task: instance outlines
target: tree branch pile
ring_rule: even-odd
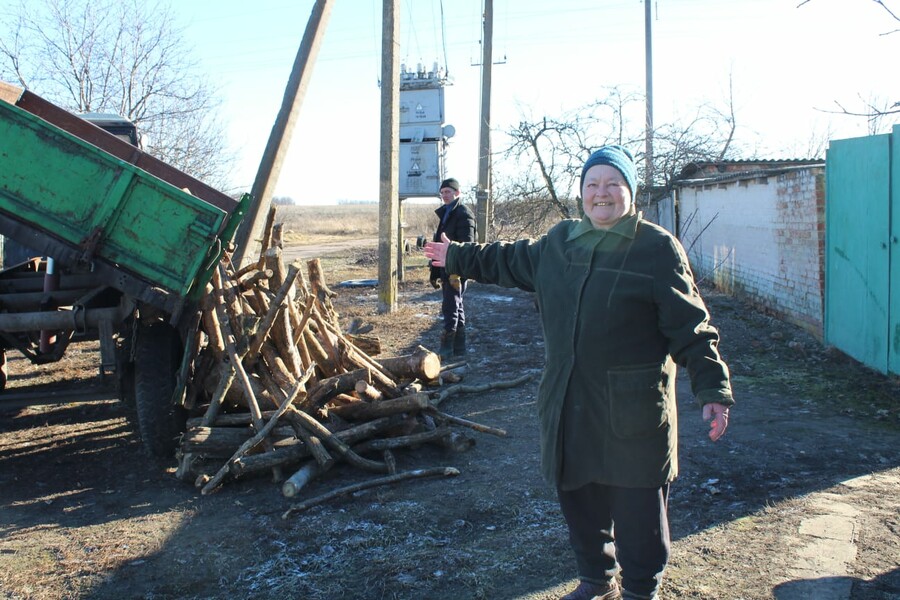
[[[381,351],[377,339],[343,332],[331,301],[335,294],[326,285],[318,259],[308,261],[305,279],[297,262],[285,266],[273,210],[267,226],[260,260],[235,272],[226,256],[216,270],[203,301],[190,379],[185,392],[185,405],[203,415],[189,420],[179,446],[177,477],[194,481],[203,494],[211,493],[228,480],[270,470],[286,497],[296,497],[307,484],[341,462],[380,476],[377,481],[388,482],[438,474],[455,475],[457,470],[440,468],[398,474],[393,451],[429,443],[460,451],[471,447],[475,441],[458,427],[504,436],[506,432],[445,414],[436,407],[448,394],[424,391],[430,385],[438,384],[442,367],[438,355],[421,346],[409,355],[375,359],[367,350]]]

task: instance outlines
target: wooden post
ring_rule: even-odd
[[[485,243],[487,239],[487,231],[490,221],[491,206],[490,185],[490,155],[491,151],[490,140],[490,114],[492,59],[493,0],[484,0],[483,43],[481,93],[481,113],[479,137],[478,182],[476,192],[476,240],[480,243]]]
[[[258,169],[251,191],[253,202],[235,237],[236,249],[233,261],[236,268],[240,268],[248,257],[254,259],[260,244],[261,230],[264,224],[261,214],[268,214],[268,207],[284,161],[297,117],[312,75],[312,71],[324,34],[334,0],[316,0],[311,13],[290,75],[281,106]]]
[[[397,278],[396,243],[398,226],[399,154],[399,57],[397,53],[399,21],[399,0],[383,0],[381,103],[381,145],[379,217],[379,267],[378,310],[383,313],[395,311],[397,295]]]

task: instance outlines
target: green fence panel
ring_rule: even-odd
[[[892,140],[891,193],[891,202],[890,261],[890,292],[891,296],[890,307],[889,346],[888,369],[891,373],[900,374],[900,124],[893,128]]]
[[[891,134],[831,141],[827,155],[826,168],[827,193],[826,203],[825,341],[858,360],[882,372],[888,369],[888,337],[891,299],[890,284],[890,156]]]

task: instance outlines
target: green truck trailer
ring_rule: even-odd
[[[37,365],[59,361],[72,341],[100,340],[100,375],[114,375],[120,398],[133,403],[143,446],[156,457],[171,454],[185,421],[181,401],[199,318],[199,300],[250,202],[249,195],[236,200],[147,154],[121,138],[25,90],[0,82],[0,235],[32,251],[33,256],[15,264],[4,264],[0,276],[0,387],[5,386],[6,353],[15,349]]]

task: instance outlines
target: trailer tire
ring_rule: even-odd
[[[5,390],[8,378],[8,367],[6,353],[5,349],[0,349],[0,391]]]
[[[124,329],[128,334],[120,336],[116,349],[116,384],[117,394],[120,400],[130,411],[134,411],[135,405],[135,389],[133,343],[135,327],[134,320],[131,318],[125,321]]]
[[[180,364],[182,349],[177,331],[163,322],[152,325],[139,325],[135,334],[134,391],[135,409],[140,436],[144,447],[151,456],[158,458],[171,458],[177,445],[179,435],[183,432],[187,416],[185,409],[173,401],[176,379]]]

